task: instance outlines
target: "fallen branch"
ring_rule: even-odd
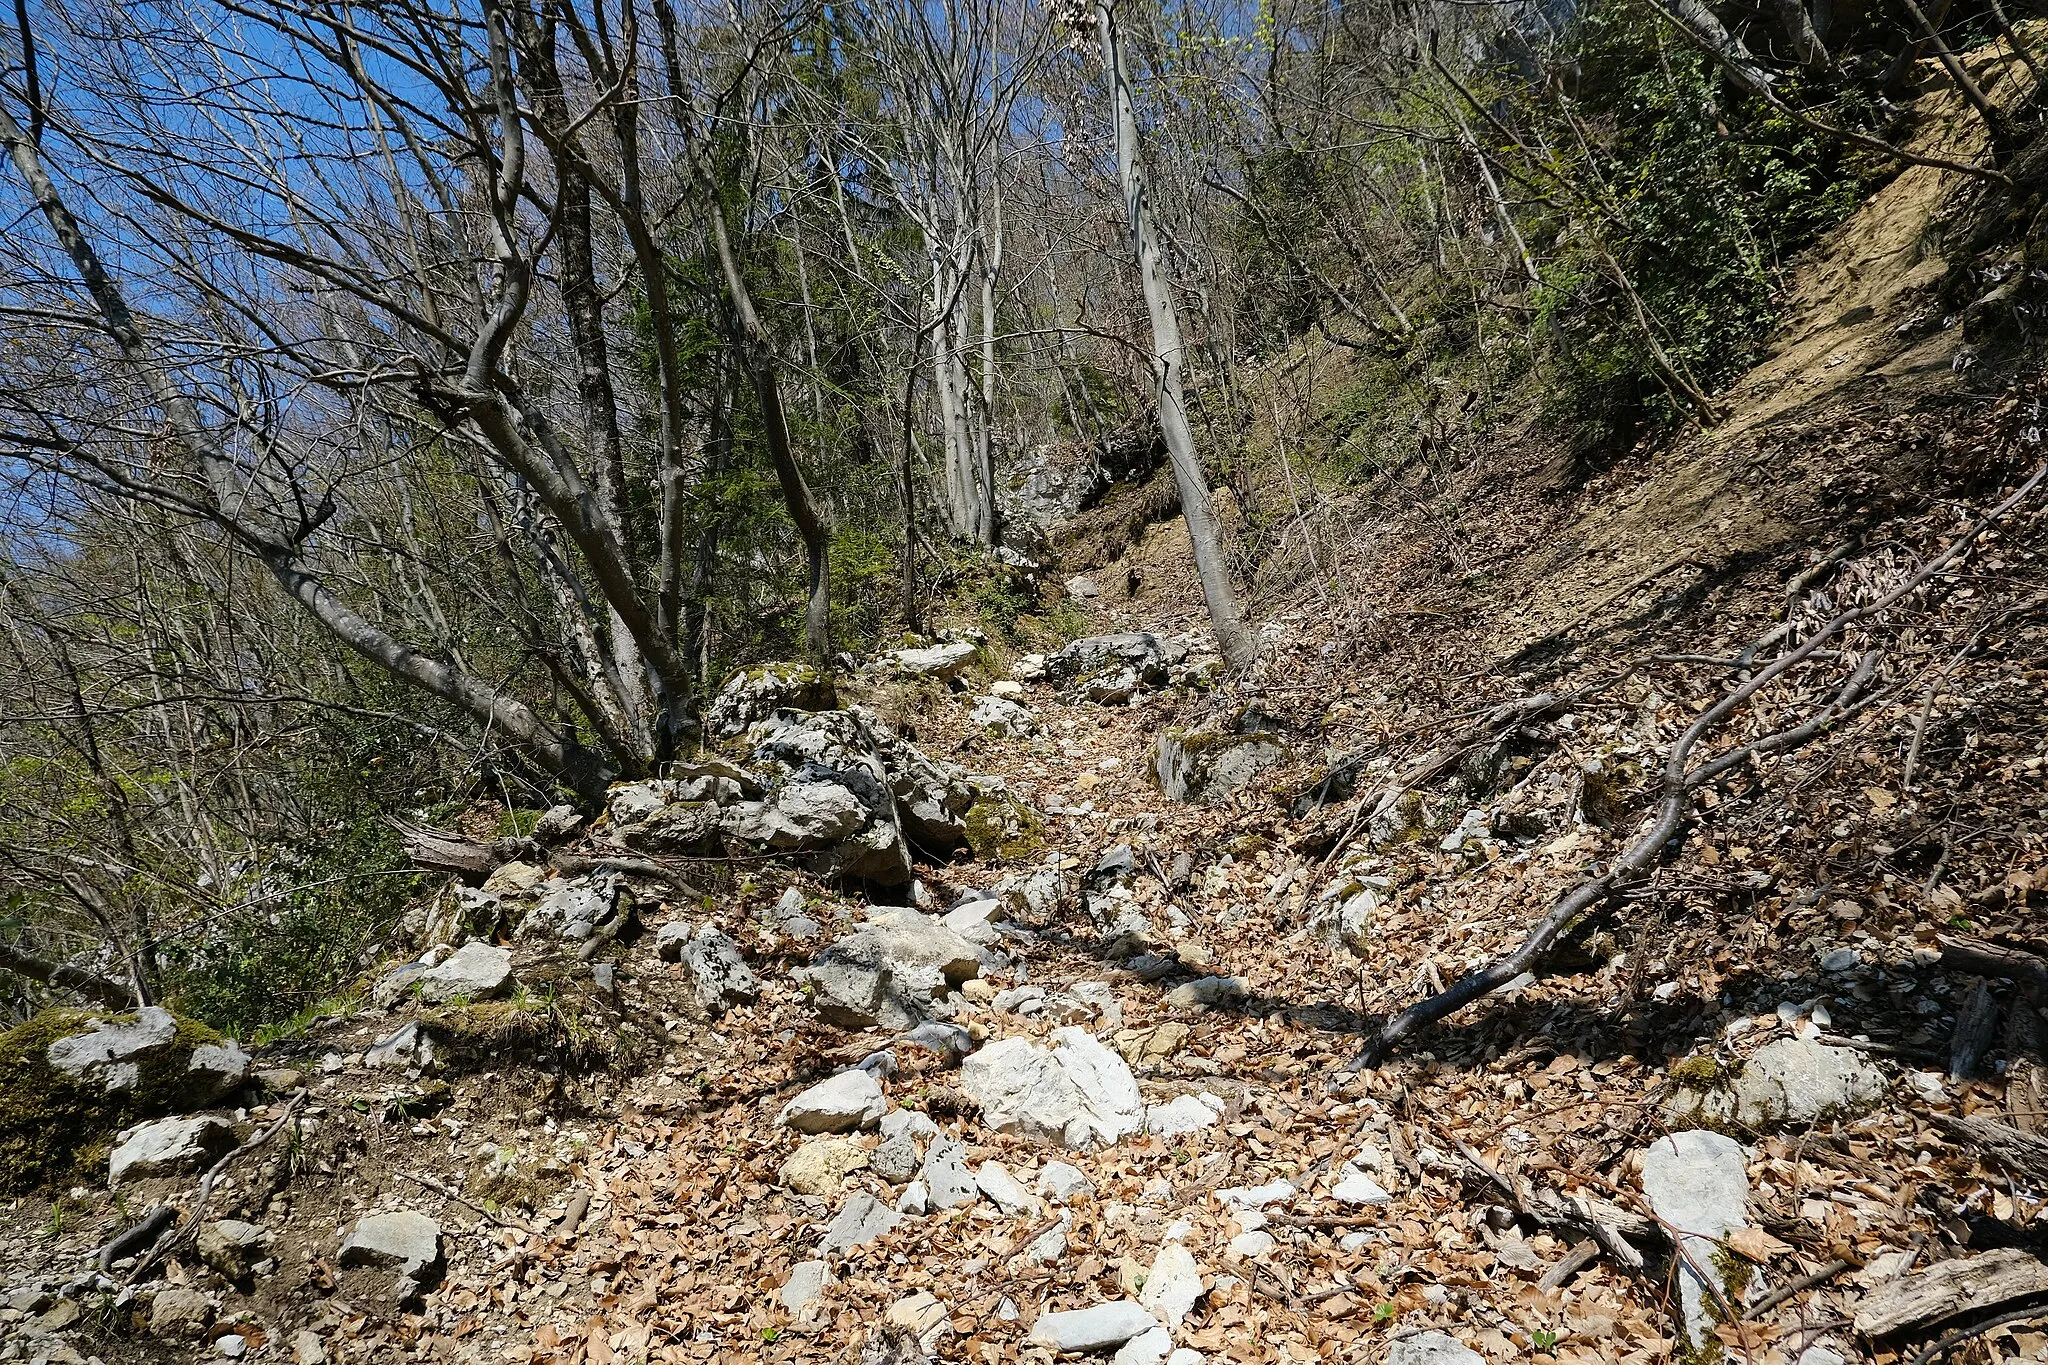
[[[201,1180],[192,1205],[184,1221],[167,1228],[138,1260],[124,1283],[129,1286],[139,1283],[144,1275],[160,1260],[196,1235],[215,1184],[234,1162],[264,1146],[292,1120],[298,1109],[310,1092],[302,1086],[293,1095],[282,1112],[271,1124],[219,1159]]]
[[[1855,1262],[1844,1259],[1836,1259],[1819,1270],[1779,1287],[1743,1310],[1742,1320],[1755,1320],[1771,1309],[1797,1295],[1825,1283],[1854,1266]]]
[[[1600,1252],[1598,1241],[1589,1238],[1576,1243],[1564,1258],[1552,1266],[1537,1282],[1539,1292],[1550,1293],[1560,1289],[1582,1270],[1597,1260]]]
[[[665,882],[687,897],[700,899],[705,893],[686,878],[680,871],[651,859],[608,854],[595,856],[557,852],[550,859],[553,866],[567,873],[616,872]]]
[[[471,1200],[430,1177],[400,1170],[399,1175],[446,1199],[466,1207],[480,1216],[501,1226],[530,1235],[534,1230],[519,1220],[508,1217],[493,1211]]]
[[[1938,1114],[1929,1114],[1931,1121],[1946,1134],[1981,1154],[1988,1154],[2035,1185],[2048,1183],[2048,1139],[1993,1120],[1975,1117],[1959,1118]]]
[[[1942,553],[1935,556],[1883,597],[1840,613],[1806,639],[1739,682],[1704,713],[1670,746],[1663,771],[1663,795],[1650,830],[1627,848],[1607,870],[1589,878],[1559,899],[1519,946],[1390,1019],[1351,1064],[1352,1069],[1377,1065],[1401,1042],[1530,970],[1580,917],[1647,873],[1687,824],[1693,791],[1724,773],[1764,755],[1793,751],[1885,694],[1868,695],[1866,691],[1876,672],[1877,650],[1866,651],[1836,696],[1811,719],[1693,765],[1691,755],[1701,740],[1767,686],[1801,664],[1852,625],[1883,612],[1923,587],[2048,478],[2048,466],[2043,466],[2003,503],[1977,520]]]
[[[1936,941],[1942,952],[1941,963],[1944,969],[1959,973],[1995,979],[2011,979],[2032,997],[2039,999],[2048,995],[2048,960],[2034,953],[1965,936],[1941,934]]]
[[[153,1246],[176,1220],[178,1211],[172,1204],[164,1203],[156,1206],[142,1219],[114,1237],[101,1249],[96,1260],[97,1269],[103,1274],[108,1272],[115,1261],[141,1248]]]
[[[454,833],[430,828],[396,817],[387,817],[387,822],[400,834],[408,855],[416,865],[431,869],[476,878],[484,877],[504,863],[535,853],[538,847],[529,839],[508,838],[485,842]]]
[[[131,990],[104,977],[61,963],[51,962],[23,952],[8,944],[0,943],[0,969],[28,978],[50,988],[69,991],[100,1004],[123,1010],[134,1007],[135,997]]]

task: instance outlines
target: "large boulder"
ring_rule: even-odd
[[[1151,777],[1166,798],[1183,803],[1213,804],[1223,801],[1244,788],[1259,774],[1286,761],[1291,751],[1286,741],[1256,709],[1250,708],[1223,722],[1186,731],[1170,727],[1153,744]]]
[[[233,1128],[226,1120],[210,1114],[183,1118],[164,1119],[142,1124],[121,1133],[109,1157],[110,1184],[117,1186],[131,1180],[189,1173],[199,1169],[236,1146]]]
[[[169,1011],[157,1006],[143,1006],[134,1016],[123,1019],[93,1019],[84,1032],[52,1041],[45,1052],[51,1069],[73,1082],[93,1082],[110,1091],[137,1089],[145,1064],[163,1060],[178,1049],[178,1020]]]
[[[776,663],[743,670],[728,678],[704,713],[704,728],[709,734],[720,737],[736,736],[779,711],[827,711],[837,706],[837,697],[831,678],[810,665],[799,663]]]
[[[518,923],[517,938],[557,938],[578,944],[600,933],[613,934],[622,915],[622,897],[617,877],[580,877],[557,884],[543,892]]]
[[[916,969],[894,961],[881,937],[864,930],[836,941],[820,951],[809,966],[791,973],[808,995],[812,1007],[825,1022],[847,1029],[864,1029],[878,1026],[895,1030],[909,1029],[927,1017],[934,994],[942,987],[943,977],[933,968]]]
[[[1173,668],[1187,658],[1186,646],[1147,632],[1126,632],[1077,640],[1044,659],[1043,677],[1055,685],[1102,704],[1120,704],[1128,701],[1141,690],[1165,686],[1170,681]]]
[[[937,920],[909,907],[875,911],[863,931],[877,936],[892,961],[910,969],[929,969],[937,972],[947,985],[955,987],[979,974],[980,960],[977,945]]]
[[[978,1103],[987,1127],[1038,1142],[1056,1143],[1078,1150],[1112,1144],[1143,1129],[1146,1110],[1132,1071],[1123,1060],[1080,1027],[1066,1027],[1053,1032],[1050,1052],[1022,1038],[1010,1038],[988,1045],[962,1062],[961,1087]]]

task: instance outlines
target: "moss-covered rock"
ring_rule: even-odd
[[[965,836],[970,849],[976,857],[985,861],[1021,861],[1034,856],[1045,848],[1044,822],[1034,809],[1005,790],[989,788],[977,791],[975,800],[965,815]]]
[[[135,1071],[112,1078],[124,1083],[110,1086],[104,1069],[83,1068],[75,1077],[51,1065],[51,1045],[88,1035],[99,1025],[137,1025],[138,1017],[56,1008],[44,1010],[0,1036],[0,1194],[83,1180],[98,1182],[112,1134],[137,1121],[176,1112],[213,1098],[190,1068],[194,1051],[222,1044],[221,1035],[200,1023],[171,1016],[167,1039],[131,1054],[126,1061]]]
[[[1261,714],[1248,710],[1222,723],[1193,730],[1166,729],[1154,743],[1151,759],[1151,779],[1168,799],[1190,803],[1213,804],[1234,795],[1261,773],[1286,762],[1291,752],[1288,744]]]

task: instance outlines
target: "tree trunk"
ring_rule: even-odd
[[[806,617],[806,648],[820,665],[829,660],[831,645],[829,609],[829,531],[795,457],[788,430],[773,343],[754,306],[730,238],[723,211],[714,198],[710,204],[710,226],[760,403],[765,434],[788,511],[807,551],[809,596]]]
[[[1134,101],[1111,0],[1096,0],[1096,24],[1111,85],[1115,121],[1118,168],[1135,254],[1153,332],[1152,365],[1160,425],[1180,496],[1195,562],[1219,650],[1233,666],[1246,665],[1256,655],[1256,642],[1244,629],[1235,593],[1222,555],[1219,527],[1186,412],[1182,372],[1185,355],[1177,311],[1146,192]]]

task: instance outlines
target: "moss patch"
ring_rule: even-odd
[[[0,1036],[0,1193],[16,1193],[54,1184],[97,1183],[112,1134],[136,1121],[181,1110],[189,1097],[187,1066],[194,1047],[221,1042],[221,1035],[201,1024],[180,1018],[172,1043],[140,1063],[140,1081],[134,1090],[109,1093],[96,1083],[76,1084],[48,1064],[47,1051],[53,1042],[88,1031],[97,1020],[134,1018],[55,1008],[44,1010]]]
[[[979,796],[964,817],[965,834],[971,850],[978,859],[1017,861],[1032,857],[1045,848],[1044,825],[1038,814],[1027,805],[1007,795],[990,793]]]

